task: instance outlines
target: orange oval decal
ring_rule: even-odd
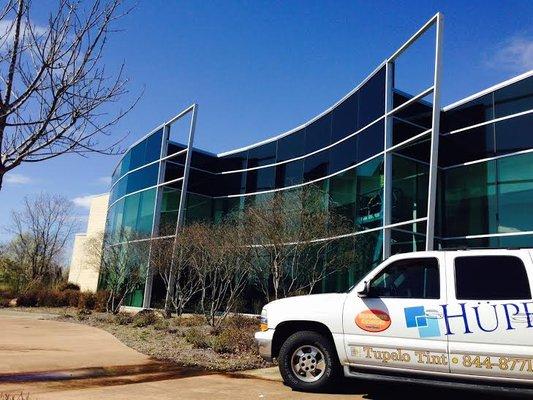
[[[371,309],[363,311],[356,316],[355,321],[356,325],[360,328],[366,331],[371,332],[380,332],[385,330],[389,328],[391,324],[391,320],[389,315],[385,312],[380,310]]]

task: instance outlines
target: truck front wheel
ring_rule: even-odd
[[[295,390],[310,391],[321,390],[331,383],[338,376],[339,366],[333,343],[329,339],[318,333],[313,331],[301,331],[293,334],[284,342],[279,352],[278,362],[281,374],[286,384]]]

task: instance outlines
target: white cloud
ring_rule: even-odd
[[[93,199],[94,195],[86,195],[88,196],[83,196],[75,197],[72,201],[76,206],[89,209],[91,205],[92,197]]]
[[[21,174],[11,173],[7,173],[4,178],[4,182],[7,184],[20,185],[25,185],[30,183],[33,181],[28,177],[26,176]]]
[[[111,184],[111,177],[107,176],[105,177],[101,177],[97,179],[97,183],[102,184],[106,186],[110,186]]]
[[[533,68],[533,37],[529,37],[522,35],[516,35],[500,43],[496,48],[493,54],[487,56],[487,63],[491,68],[516,72],[525,72]]]
[[[7,34],[9,41],[13,41],[14,39],[15,30],[13,25],[14,21],[11,19],[0,20],[0,35],[3,36]],[[48,32],[48,27],[39,25],[34,23],[30,23],[31,27],[35,35],[43,35]],[[22,32],[26,33],[27,26],[22,22]]]

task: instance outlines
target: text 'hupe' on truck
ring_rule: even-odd
[[[262,356],[267,359],[277,358],[282,377],[287,384],[296,390],[318,390],[329,384],[339,375],[355,378],[418,382],[458,387],[475,385],[496,390],[533,393],[533,302],[531,292],[533,284],[533,250],[482,250],[421,252],[392,256],[372,271],[349,292],[292,297],[271,302],[263,308],[261,331],[256,333],[256,339]]]

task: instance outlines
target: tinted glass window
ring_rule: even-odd
[[[144,164],[144,160],[146,144],[146,141],[142,141],[142,142],[138,144],[130,150],[130,161],[129,170],[134,169],[139,167]]]
[[[427,130],[426,128],[413,123],[409,123],[408,121],[400,120],[396,118],[393,118],[393,134],[392,132],[393,140],[393,145],[395,145],[405,141]]]
[[[279,188],[298,184],[302,182],[303,174],[303,160],[297,160],[292,162],[276,165],[276,188]]]
[[[206,172],[199,170],[191,169],[189,173],[188,185],[187,188],[189,192],[205,195],[214,195],[215,189],[214,184],[216,181],[216,176]]]
[[[384,149],[384,124],[383,119],[370,127],[361,132],[356,135],[357,139],[357,163],[364,160],[383,151]]]
[[[494,93],[495,109],[495,116],[496,118],[517,113],[531,109],[533,109],[533,77],[528,78],[499,90]]]
[[[333,143],[343,138],[356,131],[357,123],[357,93],[353,94],[340,104],[333,110],[332,123],[332,133],[331,142]]]
[[[262,169],[251,170],[247,171],[246,184],[246,192],[251,193],[259,191],[268,190],[274,188],[275,176],[275,167],[260,168]]]
[[[323,151],[318,153],[311,156],[305,158],[304,165],[304,178],[305,182],[321,178],[328,175],[329,153],[328,151]]]
[[[217,165],[218,167],[218,160],[215,156],[198,151],[194,150],[192,154],[191,161],[191,166],[208,171],[214,172],[218,172]]]
[[[357,156],[357,135],[356,135],[336,145],[329,149],[330,159],[330,173],[336,172],[344,169],[355,164]]]
[[[275,163],[276,157],[276,142],[272,142],[250,149],[248,153],[248,168],[251,168]]]
[[[446,166],[455,165],[484,158],[490,157],[495,155],[494,127],[493,123],[476,128],[453,134],[441,136],[439,144],[439,166]]]
[[[163,130],[159,130],[148,138],[146,140],[145,163],[150,163],[148,162],[154,161],[160,158],[161,146],[162,137],[163,133]]]
[[[373,279],[370,285],[370,297],[376,297],[409,298],[418,299],[440,299],[440,284],[438,260],[434,258],[418,258],[420,259],[401,260],[393,263],[387,267],[377,277]]]
[[[402,120],[418,126],[426,130],[431,128],[432,120],[432,105],[423,99],[419,100],[406,106],[402,109],[394,113],[394,116]]]
[[[164,182],[168,182],[175,179],[182,178],[184,175],[184,166],[180,164],[173,162],[166,162],[165,171]]]
[[[301,156],[305,153],[305,128],[299,131],[288,135],[278,140],[277,161],[283,161],[295,158]]]
[[[223,171],[238,170],[246,168],[247,157],[248,151],[244,151],[242,152],[233,154],[223,157],[221,161],[222,169]]]
[[[518,151],[528,149],[533,147],[533,114],[527,114],[525,115],[497,122],[495,125],[496,139],[496,147],[497,153],[509,153]]]
[[[215,178],[215,181],[221,181],[220,186],[218,189],[218,195],[222,195],[239,194],[244,193],[245,189],[246,181],[246,172],[239,172],[235,173],[220,175]]]
[[[306,137],[305,150],[306,154],[323,148],[330,144],[331,132],[331,113],[330,113],[320,118],[306,127]]]
[[[441,132],[447,132],[473,125],[490,120],[494,119],[493,100],[492,93],[491,93],[445,112],[442,115],[441,128]]]
[[[467,256],[463,257],[456,257],[455,262],[456,294],[457,300],[514,300],[531,299],[531,294],[527,275],[524,264],[518,257],[508,256]]]
[[[385,108],[385,68],[383,68],[358,90],[358,124],[357,129],[360,129],[384,114]]]

